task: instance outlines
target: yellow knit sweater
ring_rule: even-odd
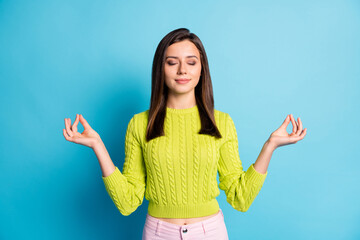
[[[259,192],[267,175],[257,172],[251,164],[247,171],[243,171],[242,164],[239,157],[237,133],[233,120],[228,113],[214,110],[215,120],[222,137],[218,139],[212,136],[197,133],[201,127],[197,105],[191,108],[183,109],[167,108],[164,126],[165,135],[146,142],[145,137],[149,110],[134,115],[129,122],[126,133],[125,142],[125,161],[121,173],[117,167],[111,175],[102,178],[108,193],[118,209],[125,216],[129,215],[136,210],[138,206],[142,204],[144,196],[149,201],[148,212],[150,216],[166,218],[190,218],[207,216],[218,212],[219,206],[216,198],[220,193],[219,188],[225,191],[228,203],[235,209],[243,212],[247,211]],[[219,186],[216,177],[219,172]]]

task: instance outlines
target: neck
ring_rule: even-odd
[[[194,92],[191,94],[181,94],[177,95],[169,94],[168,96],[167,103],[167,107],[175,109],[185,109],[194,107],[196,105],[196,101],[195,97]]]

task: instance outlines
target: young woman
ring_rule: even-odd
[[[273,152],[277,147],[295,143],[303,138],[307,134],[299,117],[297,123],[291,114],[287,116],[281,126],[273,132],[264,144],[257,160],[244,172],[239,158],[237,132],[233,121],[229,114],[215,109],[212,86],[207,57],[202,43],[198,37],[187,29],[181,28],[168,33],[160,42],[155,53],[152,71],[152,87],[150,108],[143,112],[135,114],[128,123],[125,140],[125,160],[122,172],[114,165],[100,137],[90,126],[82,115],[77,115],[73,126],[70,119],[65,119],[65,128],[63,133],[66,140],[93,148],[99,161],[106,190],[121,213],[126,216],[134,212],[143,201],[144,195],[149,202],[148,210],[143,231],[143,239],[228,239],[224,218],[216,198],[220,194],[219,188],[225,191],[228,202],[235,210],[246,212],[259,192],[267,175],[267,169]],[[286,128],[291,120],[293,128],[292,134],[287,133]],[[77,130],[79,120],[84,127],[84,132],[80,134]],[[219,186],[216,178],[219,172]]]

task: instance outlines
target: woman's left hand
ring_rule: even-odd
[[[276,148],[284,145],[293,144],[300,140],[301,140],[305,137],[307,130],[307,128],[303,129],[302,123],[299,117],[298,120],[298,124],[295,120],[291,113],[286,118],[280,127],[270,135],[268,141]],[[289,133],[285,130],[289,124],[291,120],[293,126],[293,130],[291,134],[287,134]]]

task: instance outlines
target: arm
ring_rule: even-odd
[[[102,178],[106,189],[109,195],[120,212],[125,216],[129,215],[137,209],[137,207],[141,205],[143,201],[145,190],[146,171],[143,159],[141,146],[136,131],[136,121],[134,117],[130,121],[127,128],[125,140],[125,160],[122,173],[120,171],[113,163],[103,143],[102,142],[98,144],[93,148],[95,153],[98,158],[102,171]]]
[[[129,122],[126,134],[125,143],[125,162],[123,168],[123,173],[121,173],[117,167],[113,163],[98,133],[93,129],[91,127],[82,115],[77,114],[76,119],[72,126],[69,118],[64,119],[66,130],[63,128],[63,134],[66,140],[72,142],[79,144],[84,145],[93,149],[98,159],[102,172],[102,176],[106,189],[116,206],[123,215],[130,215],[138,206],[142,204],[145,190],[145,184],[146,172],[143,160],[141,145],[138,137],[136,125],[138,125],[135,116]],[[84,125],[84,131],[80,134],[77,130],[77,126],[80,121]]]
[[[106,148],[103,142],[100,140],[93,148],[94,151],[97,157],[101,168],[103,178],[104,177],[106,177],[110,175],[114,172],[116,168],[112,161]]]
[[[261,189],[267,175],[267,171],[259,172],[255,168],[254,164],[251,164],[247,171],[243,171],[243,169],[238,150],[238,142],[236,129],[233,121],[227,113],[224,140],[220,148],[220,157],[218,163],[218,168],[220,184],[219,185],[220,189],[224,190],[227,197],[227,202],[235,209],[243,212],[247,211]],[[257,166],[260,171],[265,169],[260,169],[265,162],[266,157],[268,157],[270,152],[268,147],[264,147],[257,161]]]
[[[243,171],[238,151],[238,143],[236,131],[234,124],[230,116],[227,114],[225,140],[220,150],[221,154],[218,167],[219,171],[220,181],[219,187],[224,190],[227,196],[227,201],[236,209],[242,211],[247,211],[260,190],[267,175],[267,170],[272,154],[277,147],[295,143],[303,139],[307,132],[307,128],[303,129],[302,123],[299,117],[297,123],[291,113],[286,118],[281,126],[271,134],[269,138],[265,143],[255,163],[250,166],[246,172]],[[291,120],[293,128],[292,134],[287,133],[286,129]]]
[[[264,145],[254,165],[257,171],[264,173],[266,172],[273,152],[278,147],[290,144],[293,144],[300,140],[304,138],[307,132],[307,128],[303,129],[302,121],[299,117],[297,123],[291,113],[286,118],[280,127],[275,131],[271,134],[269,138]],[[287,133],[286,129],[291,120],[293,126],[293,130],[291,134]]]
[[[265,174],[267,171],[269,164],[271,158],[273,153],[276,148],[268,139],[263,146],[261,151],[256,161],[253,165],[256,171],[262,174]]]

